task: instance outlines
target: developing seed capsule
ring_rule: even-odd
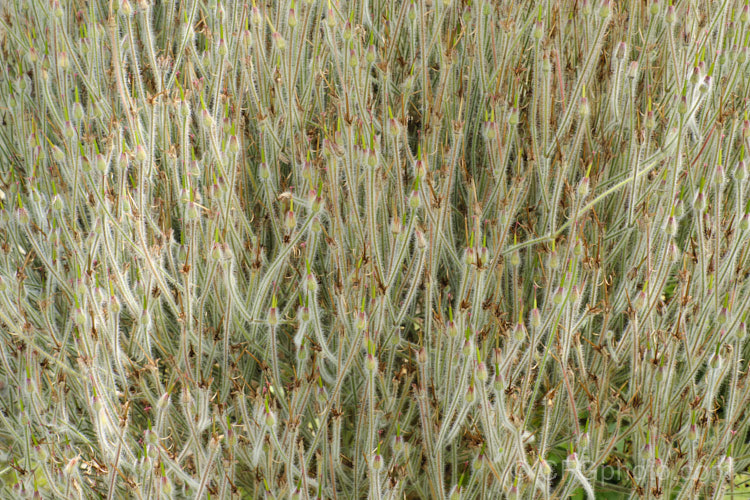
[[[147,153],[144,147],[140,144],[138,144],[135,149],[135,159],[140,162],[146,161],[147,157]]]
[[[473,383],[472,383],[467,390],[464,395],[464,400],[467,404],[471,404],[476,400],[476,396],[475,389]]]
[[[669,5],[666,12],[665,17],[665,22],[670,26],[674,24],[676,20],[676,15],[675,8],[673,5]]]
[[[242,33],[241,37],[242,43],[246,51],[252,48],[253,42],[252,32],[249,30],[243,30]]]
[[[585,199],[588,195],[590,187],[590,181],[588,176],[585,176],[580,182],[577,189],[578,196]]]
[[[484,466],[484,455],[480,453],[473,461],[472,464],[472,469],[476,472],[477,472],[481,471]]]
[[[694,208],[699,211],[701,212],[705,210],[706,208],[706,202],[705,197],[702,191],[699,191],[697,195],[696,196],[694,203]]]
[[[503,376],[497,371],[497,365],[495,369],[495,374],[492,381],[493,389],[498,393],[504,390],[506,386],[504,380]]]
[[[676,219],[674,216],[670,216],[667,220],[665,227],[665,233],[669,236],[675,236],[677,232],[678,226]]]
[[[695,425],[697,424],[691,424],[689,428],[687,433],[687,437],[689,441],[694,442],[697,440],[699,431],[697,426]]]
[[[554,294],[552,298],[554,304],[557,305],[563,304],[562,303],[565,297],[565,293],[563,287],[558,287],[557,291]]]
[[[65,159],[65,155],[63,151],[59,148],[58,147],[53,145],[52,148],[52,158],[57,162],[61,162]]]
[[[58,54],[57,58],[57,62],[60,69],[66,69],[70,67],[70,63],[69,58],[67,52],[63,51],[62,51]]]
[[[519,120],[519,113],[518,108],[514,106],[515,107],[512,107],[508,115],[508,123],[510,126],[514,126],[518,124]]]
[[[394,454],[397,454],[403,451],[404,447],[404,443],[403,438],[399,435],[398,434],[393,438],[391,446]]]
[[[479,362],[476,366],[475,374],[475,378],[480,382],[485,383],[488,379],[488,371],[486,366],[484,362]]]
[[[417,190],[412,190],[408,200],[409,207],[413,210],[419,209],[420,205],[420,199],[419,194]]]
[[[548,266],[552,269],[557,269],[559,265],[559,259],[558,254],[556,250],[552,250],[549,255],[548,258]]]
[[[77,326],[82,327],[85,325],[86,321],[86,317],[85,313],[81,308],[77,308],[74,314],[74,322]]]
[[[478,250],[477,257],[477,265],[480,269],[484,269],[489,263],[490,258],[489,251],[487,247],[483,246]]]
[[[651,4],[650,3],[649,11],[651,16],[656,16],[658,15],[660,10],[660,6],[658,0],[653,0]]]
[[[296,228],[297,223],[296,216],[293,210],[290,210],[286,212],[284,224],[285,228],[290,231]]]
[[[647,297],[645,291],[640,290],[633,301],[633,306],[636,311],[642,311],[645,306],[647,302]]]
[[[728,319],[728,315],[729,313],[727,308],[726,307],[722,307],[719,312],[717,316],[717,322],[720,326],[726,323]]]
[[[541,39],[543,35],[543,26],[542,22],[538,21],[533,24],[534,25],[532,33],[532,37],[537,41]]]
[[[270,430],[274,428],[276,423],[276,418],[275,414],[271,411],[267,409],[267,410],[264,411],[264,422],[266,429]]]
[[[738,340],[744,340],[747,335],[747,329],[746,324],[743,320],[739,325],[736,331],[736,336]]]
[[[322,229],[322,224],[319,216],[315,215],[317,216],[314,216],[311,223],[310,230],[314,233],[319,233]]]
[[[365,368],[368,373],[373,374],[377,373],[378,367],[378,362],[376,358],[371,354],[367,353],[365,360]]]
[[[378,471],[382,469],[383,467],[383,459],[382,457],[379,453],[374,456],[372,463],[372,466],[373,470]]]
[[[454,338],[458,335],[458,329],[456,323],[453,321],[449,321],[448,326],[447,324],[446,334],[447,334],[449,338],[453,339]]]
[[[619,42],[616,48],[615,55],[616,59],[620,60],[620,61],[624,60],[624,59],[626,55],[627,47],[626,43],[621,41],[622,42]]]
[[[427,172],[427,164],[424,160],[420,159],[414,163],[414,175],[420,179],[425,177]]]
[[[367,314],[363,311],[359,311],[356,316],[355,323],[355,328],[359,330],[364,330],[367,326]]]
[[[744,64],[745,62],[748,58],[748,53],[749,49],[745,46],[740,49],[740,50],[736,52],[736,60],[739,65]]]
[[[734,171],[734,176],[738,181],[742,181],[747,178],[748,170],[747,163],[742,158],[738,163]]]
[[[60,196],[61,195],[54,195],[52,199],[51,200],[50,205],[53,210],[57,212],[61,212],[64,207],[64,204]]]
[[[713,354],[709,361],[709,365],[712,369],[717,370],[721,367],[723,360],[719,353],[718,352]]]
[[[401,134],[401,127],[399,121],[394,118],[390,118],[388,121],[388,129],[387,129],[389,136],[394,137],[399,137]]]
[[[531,325],[533,329],[538,329],[541,325],[541,317],[539,309],[535,307],[530,312],[530,325]]]
[[[221,246],[218,242],[214,242],[211,247],[210,256],[213,261],[217,262],[221,260],[222,256]]]
[[[308,273],[305,278],[304,283],[305,288],[308,292],[312,293],[316,292],[318,288],[318,284],[316,278],[312,273]]]
[[[268,324],[273,327],[277,325],[279,321],[278,314],[278,308],[276,307],[271,307],[268,311],[267,320]]]
[[[749,227],[750,229],[750,213],[745,213],[741,219],[739,225],[740,229],[744,231],[748,230]]]
[[[351,23],[352,22],[347,20],[342,33],[342,37],[344,40],[348,42],[352,38],[353,34],[353,32]]]
[[[526,339],[527,335],[526,327],[520,320],[516,325],[513,331],[513,337],[518,343],[522,342]]]
[[[357,55],[357,53],[352,49],[350,49],[349,58],[349,65],[351,68],[355,68],[358,66],[359,62]]]
[[[700,69],[698,66],[694,66],[690,76],[690,83],[693,85],[697,85],[700,80],[701,74]]]
[[[472,340],[469,338],[464,340],[462,348],[462,354],[464,357],[468,357],[472,355],[474,349]]]
[[[187,221],[188,220],[193,220],[197,219],[199,214],[198,212],[198,208],[195,202],[191,201],[187,203],[185,212]]]
[[[82,106],[80,102],[74,102],[72,109],[72,113],[74,120],[79,121],[81,121],[84,116],[84,111]]]
[[[288,27],[292,28],[296,27],[298,23],[298,18],[294,8],[290,8],[288,15],[287,21]]]
[[[586,97],[582,97],[579,102],[579,114],[584,118],[589,116],[590,114],[590,108],[588,100]]]
[[[370,148],[367,155],[367,165],[371,168],[375,168],[378,164],[378,158],[377,154],[373,148]]]
[[[633,80],[637,78],[638,76],[639,68],[639,64],[637,60],[635,60],[630,63],[627,74],[629,79]]]
[[[365,59],[368,64],[373,64],[375,61],[377,57],[376,51],[375,50],[375,46],[371,44],[371,45],[368,46],[368,49],[366,53]]]
[[[511,266],[516,267],[520,266],[520,254],[518,250],[514,250],[511,254],[510,258],[510,262]]]
[[[131,4],[129,0],[121,0],[120,5],[119,13],[122,15],[127,17],[133,14],[133,9]]]
[[[683,95],[684,96],[681,96],[678,102],[677,110],[680,115],[684,115],[687,111],[688,107],[687,101],[687,97]]]

